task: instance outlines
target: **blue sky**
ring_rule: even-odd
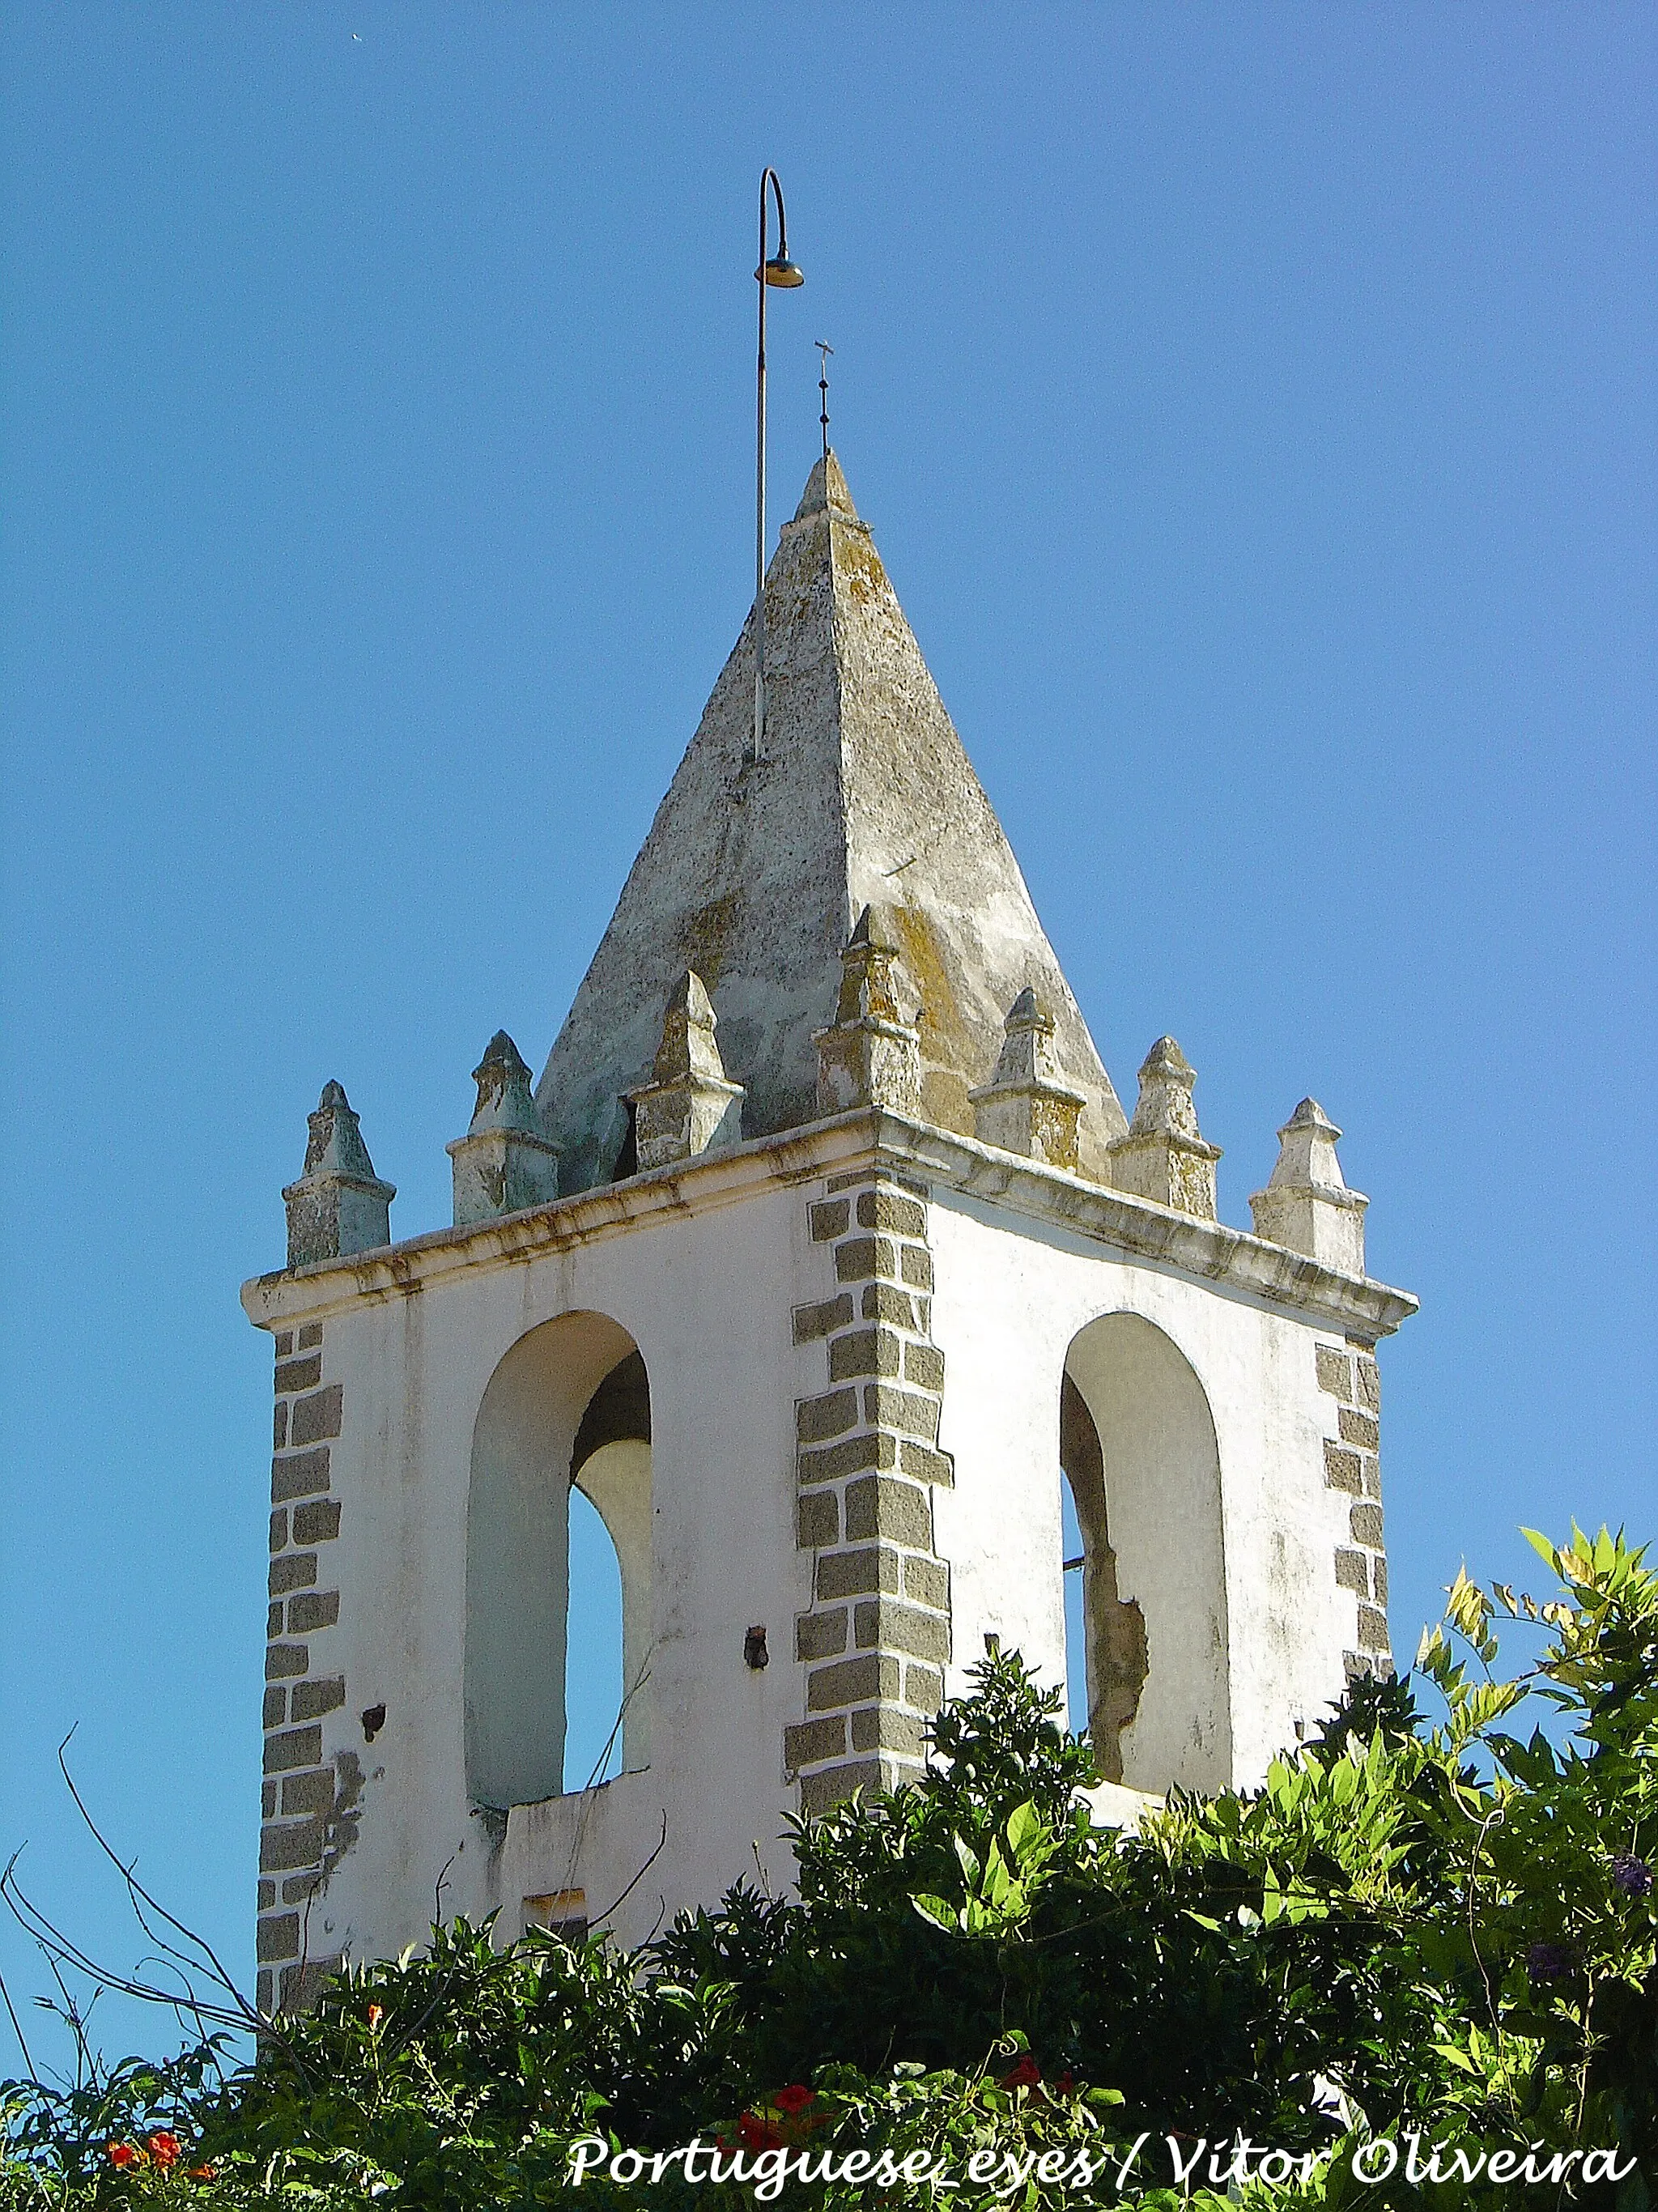
[[[1658,21],[1646,6],[572,9],[522,5],[14,4],[3,15],[3,689],[6,1068],[0,1378],[0,1845],[89,1947],[127,1962],[136,1942],[55,1774],[60,1737],[118,1848],[251,1974],[270,1350],[239,1311],[239,1282],[282,1256],[282,1206],[323,1080],[346,1083],[404,1236],[447,1221],[446,1140],[465,1127],[477,1053],[502,1024],[539,1067],[749,599],[754,199],[761,163],[780,167],[806,287],[772,318],[774,514],[788,512],[817,447],[816,337],[834,343],[834,432],[850,482],[1121,1091],[1164,1030],[1193,1059],[1230,1222],[1271,1170],[1276,1127],[1309,1091],[1344,1127],[1348,1180],[1370,1193],[1372,1271],[1421,1295],[1423,1312],[1384,1352],[1384,1461],[1396,1645],[1406,1655],[1452,1572],[1529,1573],[1518,1523],[1658,1522],[1653,1438],[1655,169]],[[0,1966],[24,1995],[44,1976],[4,1929]]]

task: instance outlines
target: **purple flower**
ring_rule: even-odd
[[[1645,1862],[1631,1854],[1620,1854],[1612,1858],[1611,1872],[1613,1887],[1624,1895],[1633,1899],[1647,1897],[1653,1892],[1655,1878],[1652,1868]]]
[[[1569,1978],[1576,1970],[1576,1954],[1570,1946],[1549,1942],[1538,1942],[1530,1946],[1526,1954],[1526,1965],[1533,1979],[1538,1981]]]

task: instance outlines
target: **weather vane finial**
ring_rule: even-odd
[[[829,451],[829,436],[828,384],[827,362],[834,351],[833,347],[823,341],[814,342],[820,353],[820,372],[819,387],[822,397],[822,410],[820,416],[822,428],[823,459],[827,461]]]

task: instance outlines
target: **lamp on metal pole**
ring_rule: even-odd
[[[804,283],[804,272],[789,258],[784,200],[777,174],[768,165],[762,172],[760,185],[759,219],[760,261],[756,271],[759,289],[756,391],[756,474],[755,698],[752,757],[757,761],[762,754],[766,702],[765,686],[766,377],[766,314],[768,288],[797,289]],[[768,185],[775,201],[779,234],[776,256],[768,258]]]

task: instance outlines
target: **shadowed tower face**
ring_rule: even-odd
[[[1107,1181],[1105,1146],[1127,1127],[1108,1078],[1040,923],[1011,848],[973,771],[832,453],[815,466],[793,520],[784,526],[766,584],[768,724],[765,757],[752,758],[753,613],[718,681],[547,1063],[536,1096],[568,1194],[610,1179],[628,1141],[626,1094],[647,1081],[661,1036],[667,993],[688,968],[704,980],[717,1011],[726,1072],[746,1087],[742,1132],[755,1138],[817,1119],[816,1032],[835,1021],[842,947],[866,904],[890,908],[904,969],[918,995],[922,1120],[972,1135],[970,1095],[996,1063],[1008,1006],[1033,986],[1052,1015],[1056,1073],[1084,1102],[1078,1133],[1080,1172]]]

